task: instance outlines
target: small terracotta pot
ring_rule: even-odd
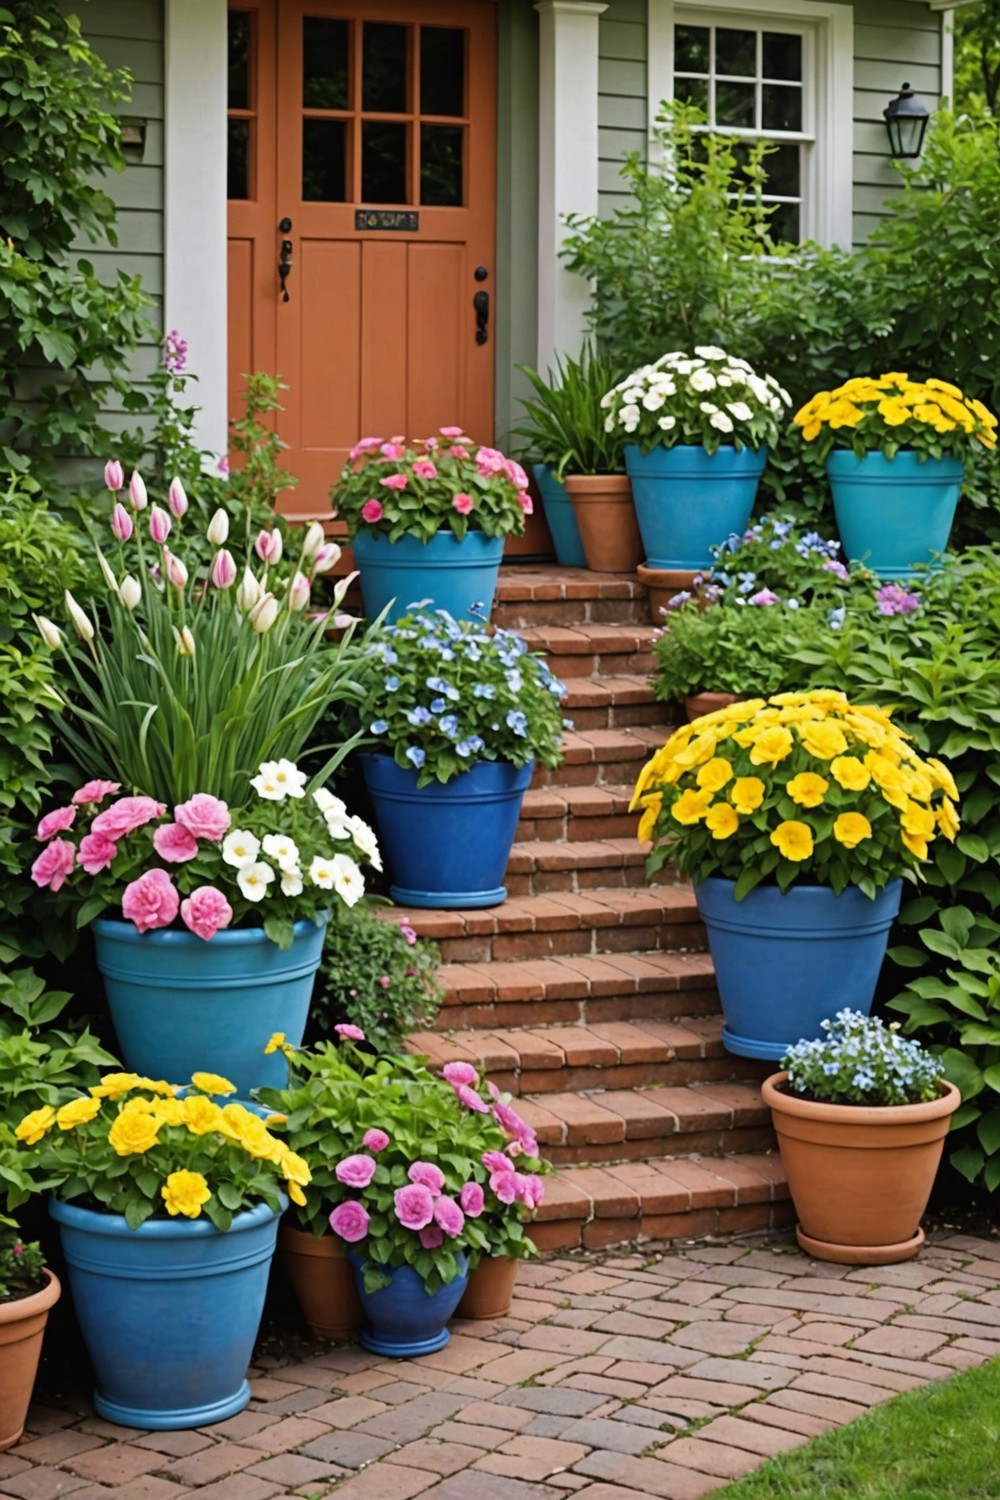
[[[895,1106],[859,1106],[814,1102],[784,1091],[787,1074],[780,1071],[762,1082],[762,1097],[770,1108],[791,1195],[799,1220],[796,1233],[800,1248],[816,1259],[844,1264],[891,1264],[913,1258],[925,1240],[920,1221],[930,1196],[951,1118],[962,1099],[956,1086],[943,1080],[939,1098],[927,1102]]]
[[[336,1342],[354,1341],[364,1320],[352,1270],[339,1239],[331,1234],[318,1238],[310,1232],[282,1224],[278,1236],[278,1258],[293,1288],[305,1321],[317,1337]]]
[[[60,1297],[61,1285],[55,1274],[46,1269],[47,1283],[41,1290],[26,1297],[0,1303],[0,1451],[10,1448],[22,1435],[35,1381],[49,1311]]]
[[[519,1266],[519,1261],[500,1257],[484,1256],[470,1274],[468,1285],[456,1312],[456,1317],[471,1319],[491,1319],[505,1315],[509,1311]]]
[[[679,594],[692,592],[694,579],[699,575],[694,571],[661,569],[651,568],[643,563],[637,567],[638,582],[647,589],[651,623],[662,627],[671,600]]]
[[[689,722],[701,716],[727,707],[735,702],[740,701],[740,695],[724,692],[716,692],[706,691],[685,698],[685,705]]]
[[[618,572],[634,572],[645,555],[632,500],[631,481],[624,475],[585,476],[572,475],[564,479],[565,490],[571,497],[588,568],[593,571]]]

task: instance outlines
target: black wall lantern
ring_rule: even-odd
[[[921,155],[923,142],[929,119],[929,111],[915,97],[910,85],[904,82],[899,95],[889,103],[883,112],[890,140],[891,155],[894,159],[917,158]]]

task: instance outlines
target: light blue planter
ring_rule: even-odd
[[[360,1335],[361,1346],[371,1351],[392,1357],[409,1358],[433,1352],[444,1347],[451,1339],[446,1324],[457,1308],[468,1282],[468,1271],[466,1257],[460,1253],[456,1258],[461,1268],[459,1275],[430,1296],[425,1290],[422,1279],[414,1269],[408,1265],[387,1269],[392,1281],[389,1285],[373,1293],[365,1292],[362,1273],[365,1257],[362,1252],[347,1250],[347,1257],[354,1271],[358,1294],[367,1322]]]
[[[418,605],[446,611],[458,619],[490,616],[504,547],[504,537],[492,538],[471,529],[461,542],[446,528],[425,543],[407,535],[392,543],[385,535],[359,532],[352,543],[358,568],[366,615],[372,619],[388,606],[387,623],[393,623]]]
[[[898,579],[915,576],[914,564],[932,564],[935,555],[946,550],[964,477],[964,464],[958,457],[920,459],[914,451],[902,450],[891,460],[881,453],[871,452],[859,459],[853,452],[834,450],[826,460],[838,528],[847,559],[864,563],[882,578]]]
[[[626,470],[631,480],[636,513],[649,569],[706,570],[713,564],[712,549],[733,533],[741,534],[747,527],[754,505],[759,481],[767,462],[767,450],[722,446],[711,456],[702,446],[684,445],[654,448],[644,455],[636,444],[625,447]]]
[[[122,1058],[128,1070],[174,1083],[185,1083],[199,1070],[219,1073],[234,1083],[241,1098],[258,1086],[283,1087],[287,1080],[287,1064],[280,1051],[265,1057],[263,1049],[273,1032],[282,1030],[291,1046],[301,1043],[327,923],[298,922],[291,949],[281,950],[260,928],[225,930],[206,941],[189,932],[168,930],[139,934],[132,923],[101,918],[92,924],[97,958]]]
[[[871,900],[853,886],[838,896],[827,886],[794,886],[784,894],[773,886],[759,886],[737,903],[733,881],[711,876],[695,888],[699,912],[706,926],[725,1022],[722,1038],[727,1049],[736,1055],[778,1061],[795,1041],[821,1037],[821,1023],[845,1007],[869,1014],[893,921],[899,910],[902,881],[894,880]]]
[[[363,774],[375,810],[379,839],[393,880],[389,895],[401,905],[432,908],[475,908],[499,905],[508,894],[502,883],[525,793],[532,777],[533,762],[519,768],[505,762],[478,762],[446,784],[436,782],[417,788],[418,771],[399,767],[390,755],[366,754],[360,757]]]
[[[259,1327],[280,1215],[262,1205],[236,1216],[229,1231],[221,1233],[206,1219],[150,1219],[136,1230],[129,1229],[123,1216],[103,1213],[50,1199],[49,1210],[58,1224],[77,1318],[96,1373],[94,1407],[100,1418],[126,1426],[157,1430],[187,1429],[220,1422],[242,1410],[251,1398],[246,1373]]]
[[[561,566],[586,568],[586,559],[572,500],[562,483],[545,464],[535,464],[532,469],[541,498],[546,521],[551,534],[557,561]]]

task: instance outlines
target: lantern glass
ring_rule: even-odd
[[[890,140],[890,154],[895,159],[912,159],[920,156],[929,119],[929,112],[915,97],[908,84],[904,84],[899,96],[892,100],[883,112]]]

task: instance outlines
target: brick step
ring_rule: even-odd
[[[638,813],[629,811],[635,778],[627,783],[584,786],[549,786],[529,788],[524,798],[516,834],[518,841],[591,841],[635,837],[639,819]]]
[[[574,626],[546,625],[527,627],[519,631],[531,649],[545,653],[552,670],[559,678],[653,674],[656,664],[651,648],[661,631],[648,624],[625,624],[581,623]]]
[[[645,763],[662,745],[667,736],[662,726],[640,726],[617,729],[590,729],[565,731],[561,744],[563,759],[561,766],[551,768],[537,764],[531,783],[532,787],[555,786],[620,785],[634,780]]]
[[[476,963],[486,960],[528,960],[560,955],[630,954],[647,951],[699,950],[705,948],[705,937],[690,886],[658,886],[650,888],[607,889],[510,898],[499,906],[487,909],[453,910],[394,907],[391,914],[394,919],[406,918],[418,934],[439,943],[443,963]]]
[[[594,572],[584,569],[512,563],[502,564],[492,615],[495,623],[518,631],[545,624],[575,626],[581,622],[608,624],[620,623],[645,624],[649,621],[648,591],[635,576]]]
[[[469,1064],[507,1093],[534,1097],[544,1104],[544,1095],[686,1086],[692,1083],[751,1080],[757,1082],[774,1070],[772,1065],[735,1057],[724,1049],[721,1038],[722,1016],[717,1014],[669,1020],[649,1017],[627,1021],[545,1027],[530,1015],[524,1028],[467,1030],[446,1034],[430,1031],[414,1033],[407,1038],[407,1049],[424,1057],[437,1072],[454,1060]]]
[[[566,695],[563,705],[564,715],[572,721],[576,730],[582,731],[594,728],[619,729],[636,725],[659,725],[664,741],[673,727],[681,721],[680,706],[657,701],[652,683],[647,675],[623,675],[618,677],[569,677],[565,679]]]
[[[527,1230],[541,1251],[555,1251],[581,1247],[596,1248],[638,1240],[664,1240],[745,1233],[781,1227],[795,1221],[779,1154],[749,1148],[739,1153],[729,1141],[726,1153],[709,1158],[677,1157],[602,1166],[564,1166],[546,1180],[546,1195],[535,1222]]]
[[[530,841],[513,845],[503,881],[510,896],[538,895],[558,891],[582,891],[596,888],[639,887],[645,883],[644,868],[648,845],[628,838],[574,842]],[[676,872],[665,865],[656,875],[661,883],[677,880]]]

